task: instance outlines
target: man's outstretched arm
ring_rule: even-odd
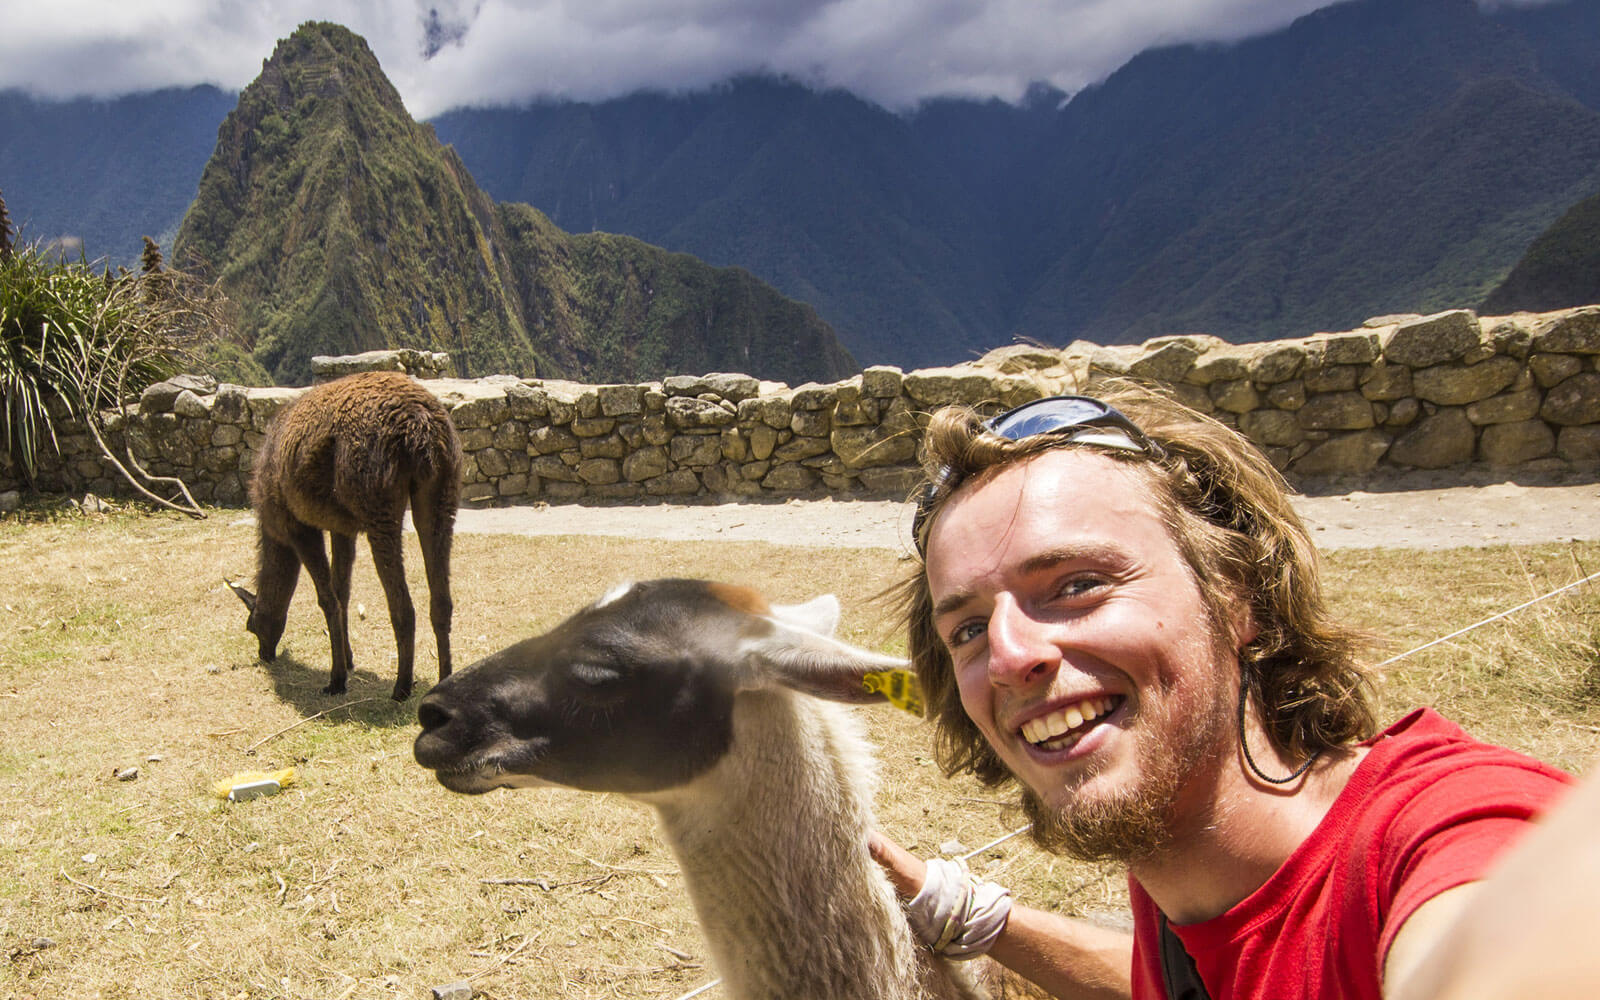
[[[1600,947],[1594,942],[1600,931],[1600,762],[1591,764],[1591,776],[1564,798],[1480,881],[1444,894],[1424,905],[1399,933],[1391,950],[1384,994],[1390,1000],[1502,1000],[1506,997],[1537,997],[1541,1000],[1590,1000],[1600,996]],[[1411,959],[1402,971],[1395,960],[1416,922],[1436,901],[1455,911],[1422,932],[1427,939],[1411,942]]]

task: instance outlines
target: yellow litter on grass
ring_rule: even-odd
[[[255,771],[240,772],[213,785],[214,794],[219,798],[237,802],[265,795],[271,795],[294,783],[296,779],[294,768],[290,767],[273,772]]]

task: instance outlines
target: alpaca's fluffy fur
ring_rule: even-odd
[[[643,797],[658,808],[666,839],[678,859],[706,937],[732,996],[740,998],[797,997],[873,1000],[988,996],[974,981],[976,966],[939,959],[916,942],[891,887],[867,854],[866,838],[875,825],[870,805],[876,782],[875,761],[848,709],[780,688],[743,693],[735,710],[735,748],[714,769],[684,787]]]

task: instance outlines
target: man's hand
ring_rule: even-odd
[[[921,889],[926,876],[926,866],[925,862],[879,832],[875,831],[869,834],[868,848],[873,860],[884,870],[901,899],[907,901],[915,897]]]
[[[1015,904],[1005,928],[988,952],[990,958],[1056,997],[1107,1000],[1129,997],[1132,940],[1129,934]],[[882,867],[902,900],[913,899],[921,889],[926,876],[927,864],[879,832],[869,834],[868,849],[874,861]]]

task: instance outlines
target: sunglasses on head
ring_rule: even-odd
[[[1030,401],[984,421],[983,430],[1011,441],[1019,441],[1039,435],[1052,435],[1067,442],[1148,455],[1157,453],[1159,449],[1129,418],[1110,405],[1096,398],[1078,395],[1061,395]],[[923,528],[936,498],[951,491],[960,483],[954,470],[947,466],[939,471],[921,492],[912,524],[913,538],[920,554],[926,555]]]

